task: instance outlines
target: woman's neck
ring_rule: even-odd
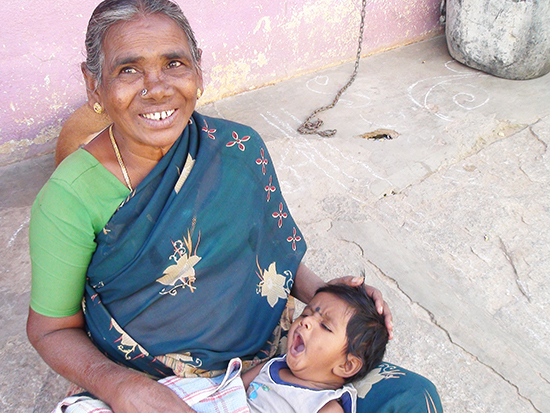
[[[117,159],[116,152],[110,139],[108,128],[84,147],[91,154],[110,172],[126,186],[126,181],[123,174],[122,169],[125,168],[130,179],[133,188],[137,187],[142,180],[147,176],[160,160],[168,151],[171,147],[153,147],[129,141],[125,141],[119,137],[115,142],[119,150],[121,162]]]

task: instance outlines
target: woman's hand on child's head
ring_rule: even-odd
[[[382,294],[379,290],[371,286],[364,284],[365,278],[361,277],[345,276],[346,277],[337,278],[332,280],[327,283],[334,284],[341,283],[349,285],[355,287],[363,285],[364,288],[368,295],[374,300],[378,313],[383,315],[385,320],[386,327],[388,331],[390,341],[393,337],[393,328],[392,315],[388,305],[383,299]]]

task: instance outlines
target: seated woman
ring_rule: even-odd
[[[203,87],[199,51],[192,30],[178,6],[168,0],[105,0],[93,11],[86,37],[87,60],[82,66],[90,107],[81,109],[71,120],[73,127],[85,118],[79,137],[59,139],[59,158],[67,155],[37,197],[31,214],[30,239],[33,284],[27,328],[29,340],[48,364],[61,375],[110,405],[115,412],[193,411],[176,394],[154,380],[168,375],[191,376],[213,376],[224,370],[231,358],[240,356],[249,367],[286,350],[279,346],[290,323],[286,306],[290,294],[307,303],[324,282],[300,262],[307,248],[282,196],[267,148],[255,131],[244,125],[199,115],[194,109]],[[391,314],[377,289],[366,286],[367,293],[373,297],[391,332]],[[384,390],[375,391],[380,403],[400,399]],[[106,127],[83,148],[75,150],[83,140]],[[340,279],[353,286],[363,283],[361,278]],[[425,393],[415,391],[425,406]],[[269,182],[274,191],[264,191]]]

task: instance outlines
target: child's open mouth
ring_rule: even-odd
[[[305,347],[303,339],[299,333],[295,333],[294,338],[292,345],[292,349],[291,349],[294,354],[298,354],[304,351]]]

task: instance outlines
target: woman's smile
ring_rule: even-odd
[[[156,121],[164,120],[170,117],[177,110],[175,109],[159,112],[146,113],[140,114],[140,116],[146,119]]]
[[[151,15],[146,18],[115,24],[107,33],[104,47],[105,61],[103,72],[103,80],[98,89],[99,100],[114,123],[114,134],[121,147],[123,154],[126,148],[132,152],[140,151],[144,153],[159,148],[165,153],[183,132],[194,110],[197,97],[197,89],[202,88],[202,79],[200,71],[193,61],[192,54],[185,33],[170,18],[160,15]]]

